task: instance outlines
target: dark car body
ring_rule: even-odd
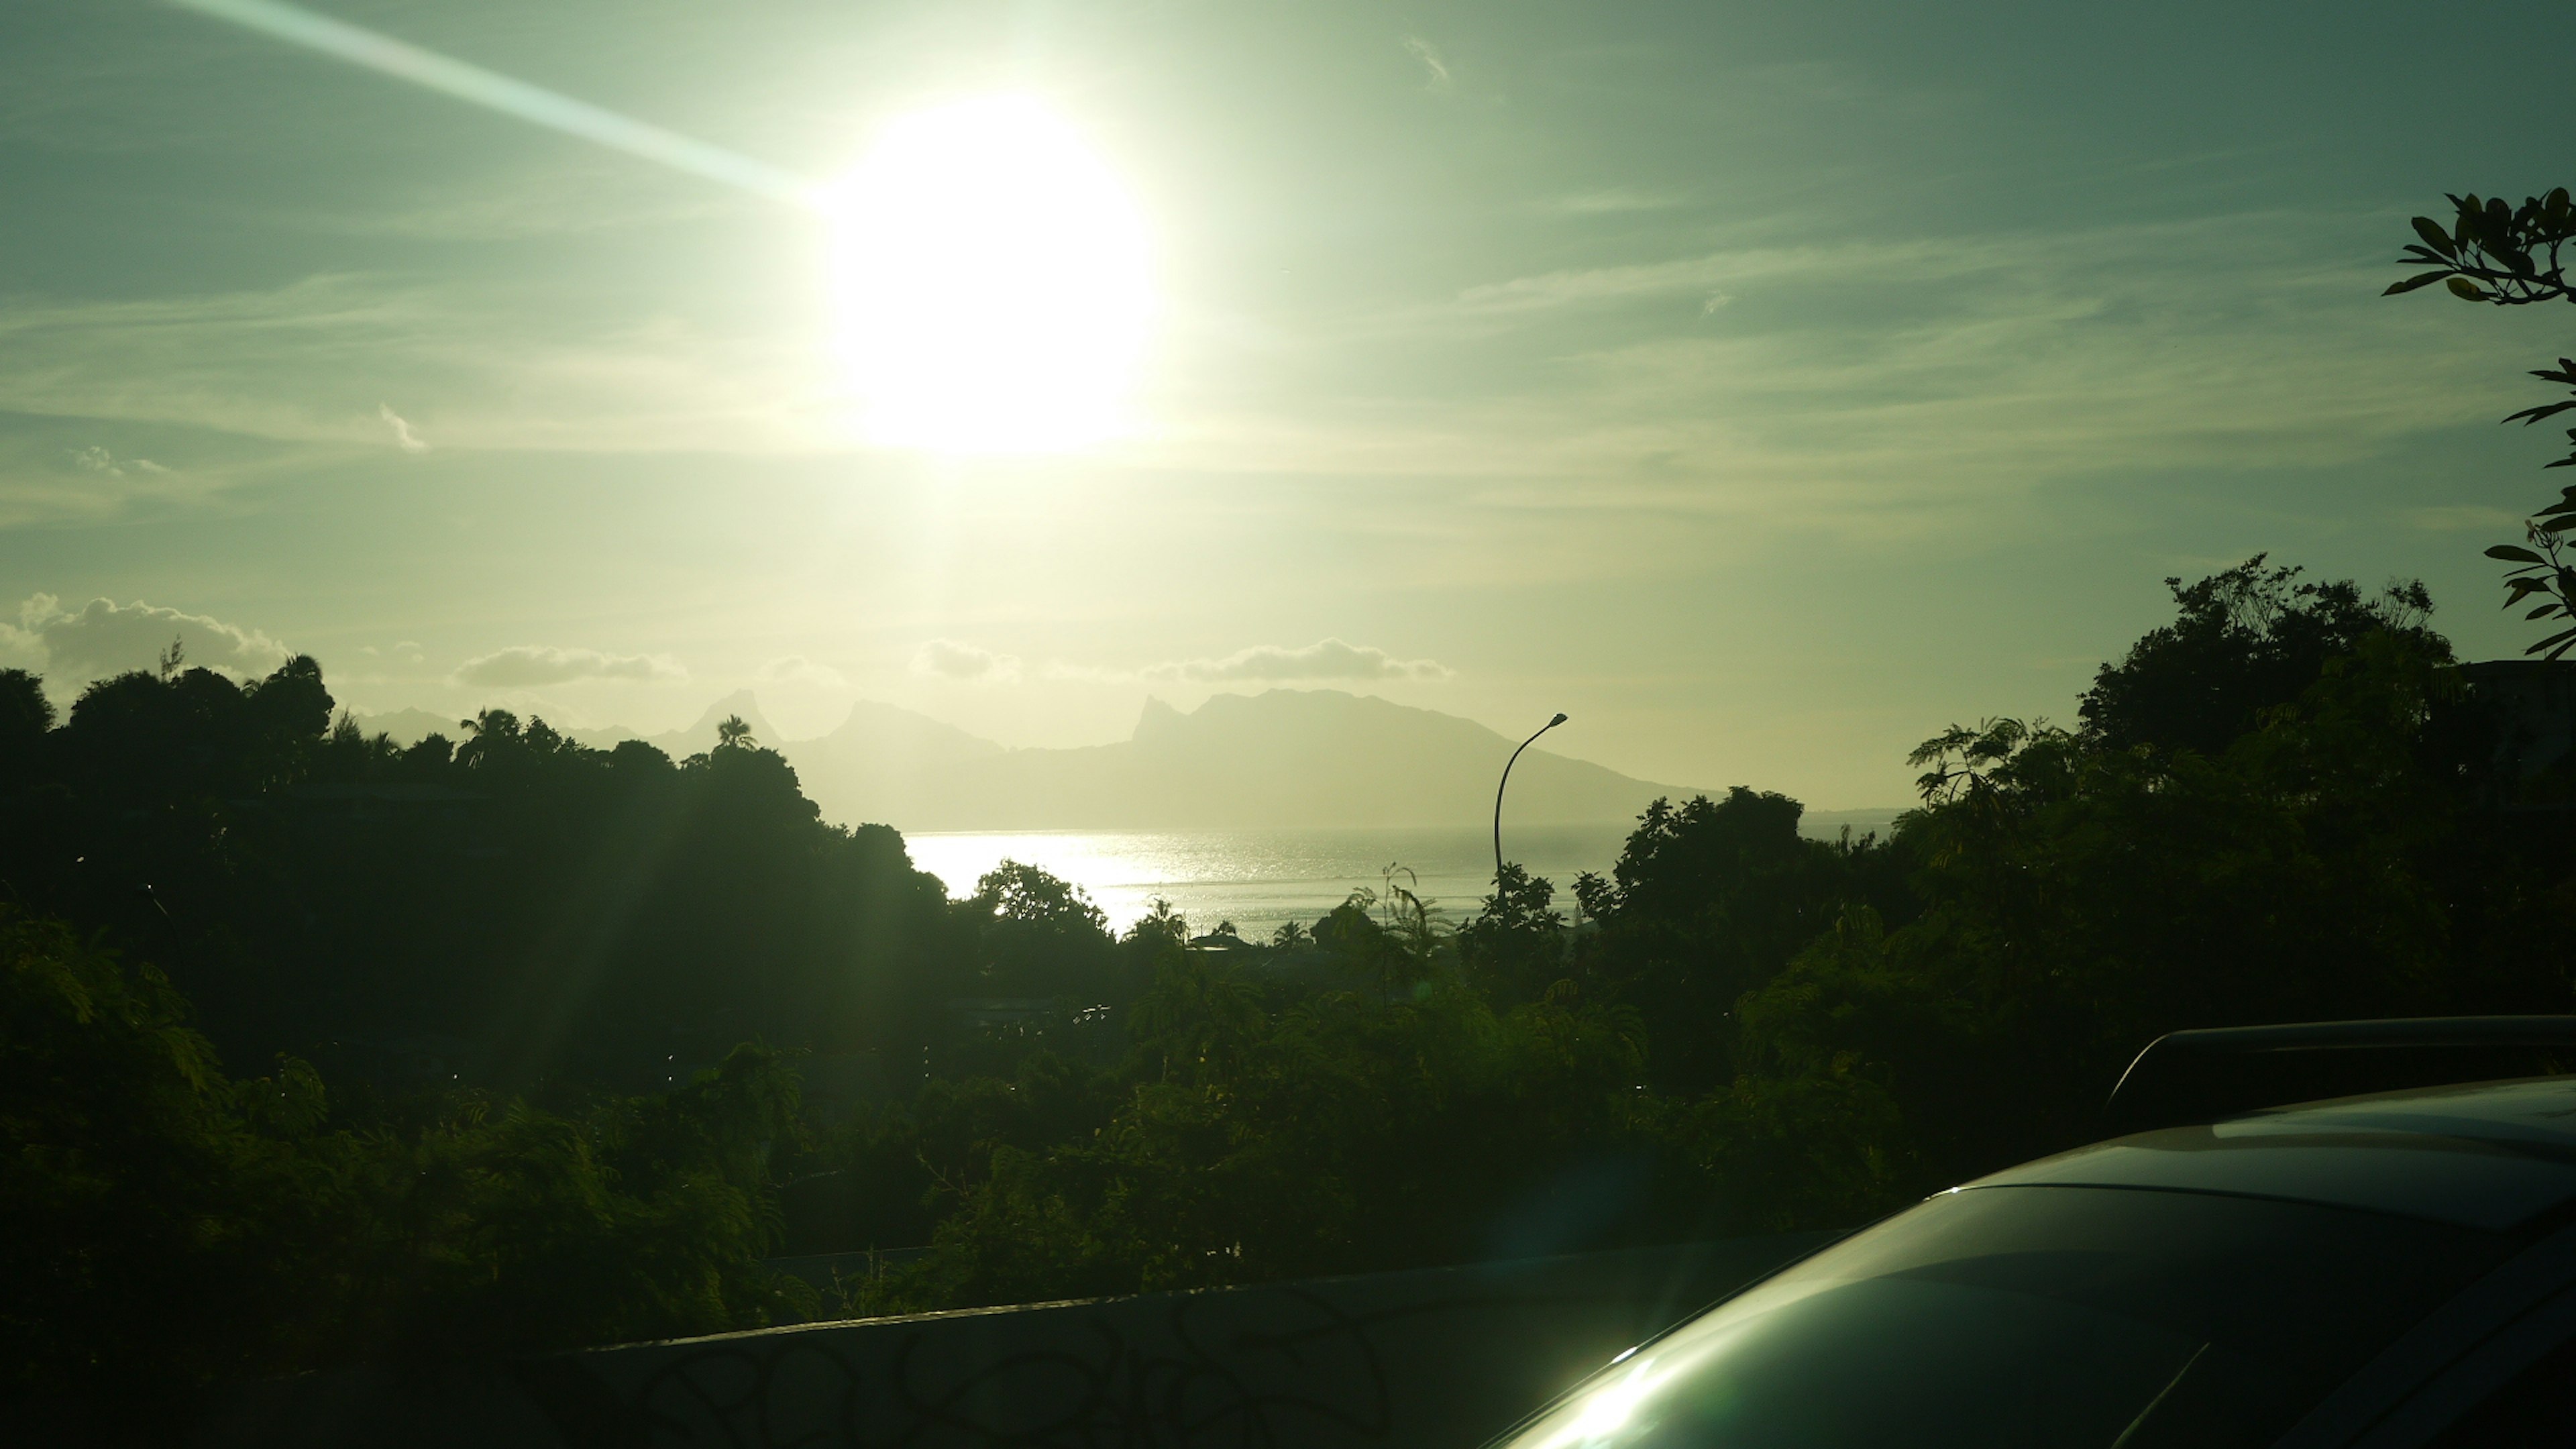
[[[2278,1446],[2306,1449],[2576,1445],[2576,1077],[2558,1076],[2348,1097],[2134,1134],[2019,1166],[1944,1192],[1775,1273],[1626,1355],[1500,1442],[1514,1449],[1653,1449],[1863,1445]]]

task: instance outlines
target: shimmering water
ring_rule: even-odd
[[[1467,828],[1323,830],[970,833],[923,833],[905,837],[915,864],[941,878],[953,897],[971,894],[979,877],[1006,858],[1032,864],[1083,887],[1121,930],[1147,911],[1154,897],[1168,899],[1200,932],[1230,919],[1247,938],[1265,936],[1287,919],[1310,924],[1359,888],[1381,889],[1383,867],[1400,863],[1418,877],[1416,889],[1454,922],[1471,918],[1493,881],[1492,839],[1488,830]],[[1507,856],[1556,884],[1559,907],[1572,914],[1572,881],[1581,870],[1607,873],[1626,837],[1627,826],[1510,828],[1504,839]]]

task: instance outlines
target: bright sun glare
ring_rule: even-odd
[[[1035,452],[1076,448],[1114,435],[1125,425],[1125,400],[1154,311],[1150,248],[1142,218],[1116,176],[1067,124],[1033,100],[1007,96],[966,101],[906,116],[888,125],[856,168],[833,190],[831,258],[838,341],[863,404],[865,430],[879,443],[960,452]]]

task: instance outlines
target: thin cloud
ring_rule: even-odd
[[[153,666],[175,640],[188,663],[240,679],[266,673],[287,660],[289,649],[267,633],[168,607],[95,598],[76,611],[63,611],[54,595],[36,594],[20,605],[18,624],[4,642],[14,654],[41,653],[43,670],[58,681],[86,681]]]
[[[1438,681],[1453,677],[1455,671],[1431,659],[1402,659],[1375,647],[1353,645],[1334,637],[1302,647],[1254,646],[1221,658],[1174,661],[1151,666],[1142,672],[1147,679],[1192,683],[1413,680]]]
[[[916,652],[911,667],[915,673],[954,681],[999,683],[1015,681],[1021,677],[1022,663],[1018,657],[943,638],[925,641]]]
[[[1780,245],[1774,223],[1739,229],[1745,244],[1625,265],[1533,273],[1456,291],[1445,302],[1364,309],[1316,319],[1323,346],[1374,348],[1392,360],[1444,355],[1462,344],[1553,349],[1543,386],[1410,391],[1397,379],[1360,413],[1319,408],[1296,421],[1250,411],[1205,434],[1279,466],[1334,472],[1480,478],[1479,506],[1567,513],[1720,513],[1764,524],[1885,529],[1893,506],[1907,528],[1933,532],[1993,518],[1982,510],[2043,480],[2157,466],[2314,466],[2368,459],[2396,438],[2491,416],[2491,400],[2469,382],[2486,341],[2438,308],[2380,307],[2374,261],[2326,254],[2309,217],[2254,213],[2117,229]],[[1228,453],[1179,438],[1166,451],[1172,465],[1227,466]],[[1721,325],[1639,327],[1638,318],[1702,319],[1716,292],[1732,297]],[[2226,289],[2190,285],[2188,277],[2233,256]],[[1882,296],[1901,306],[1856,325],[1851,303]]]
[[[753,677],[760,683],[802,683],[837,689],[848,689],[848,680],[837,670],[797,654],[767,661],[758,667]]]
[[[540,646],[514,646],[466,661],[455,673],[457,683],[488,687],[533,687],[594,679],[657,682],[685,680],[688,672],[666,655],[617,655],[589,649],[571,649]]]
[[[1604,215],[1658,211],[1679,207],[1690,199],[1686,193],[1668,190],[1650,191],[1625,186],[1558,196],[1546,204],[1544,209],[1568,216]]]
[[[1450,69],[1437,49],[1426,40],[1418,36],[1407,35],[1400,38],[1404,49],[1423,65],[1427,73],[1425,88],[1431,92],[1446,94],[1455,88]]]
[[[430,445],[418,436],[409,422],[392,410],[388,404],[379,403],[379,417],[391,428],[396,446],[406,453],[419,454],[428,451]]]
[[[2422,530],[2443,532],[2502,531],[2519,534],[2525,523],[2524,516],[2499,507],[2473,505],[2419,507],[2405,510],[2402,515],[2412,527]]]
[[[82,472],[118,479],[126,478],[128,466],[145,475],[169,475],[172,470],[152,460],[144,458],[120,458],[104,447],[94,445],[74,451],[71,455],[73,466]]]
[[[435,441],[400,414],[415,440],[437,446],[626,453],[684,450],[777,456],[846,446],[839,426],[814,409],[812,358],[770,331],[746,325],[728,333],[660,317],[589,328],[568,326],[532,297],[481,284],[404,281],[376,275],[321,274],[270,290],[117,301],[17,302],[0,314],[0,412],[212,429],[227,437],[335,445],[398,442],[386,400],[369,410],[359,380],[371,374],[459,367],[481,381],[470,393],[444,398]],[[83,500],[45,500],[44,514],[82,511]],[[0,519],[15,499],[0,489]]]

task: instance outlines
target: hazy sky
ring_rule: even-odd
[[[823,228],[812,214],[144,0],[12,0],[0,26],[0,656],[71,686],[185,633],[197,658],[247,668],[304,650],[358,709],[512,703],[580,724],[670,728],[745,685],[790,735],[830,728],[857,696],[906,704],[1015,745],[1123,738],[1143,701],[1283,683],[1354,688],[1524,731],[1562,708],[1559,750],[1658,780],[1784,788],[1824,808],[1901,803],[1907,747],[1956,719],[2071,712],[2091,668],[2167,613],[2161,581],[2265,551],[2331,576],[2423,576],[2472,658],[2519,651],[2483,550],[2551,491],[2549,438],[2493,421],[2546,395],[2521,374],[2566,350],[2566,319],[2377,294],[2410,215],[2460,189],[2522,194],[2566,182],[2563,5],[2281,5],[853,3],[329,0],[315,9],[823,182],[849,168],[890,121],[968,96],[1029,95],[1085,138],[1145,218],[1159,298],[1126,437],[1077,454],[982,459],[868,446],[851,430]]]

